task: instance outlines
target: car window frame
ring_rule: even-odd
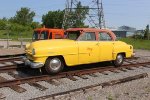
[[[110,36],[109,32],[103,31],[99,31],[97,34],[99,42],[100,41],[113,41],[113,39],[111,35]],[[104,33],[108,35],[110,38],[110,40],[101,40],[99,36],[100,33]]]
[[[95,35],[95,40],[92,41],[98,41],[97,38],[97,33],[94,31],[85,31],[81,33],[81,34],[77,39],[77,41],[83,41],[79,39],[85,34],[89,32],[90,33],[94,33]]]

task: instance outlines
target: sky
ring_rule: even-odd
[[[138,29],[144,29],[148,23],[149,25],[150,23],[150,0],[103,0],[104,16],[106,22],[106,26],[109,27],[116,27],[116,28],[120,26],[125,25],[137,28]],[[1,0],[0,7],[0,18],[7,17],[5,18],[9,18],[15,16],[16,12],[16,11],[20,10],[21,7],[26,7],[30,8],[30,10],[35,12],[36,14],[34,21],[36,21],[41,22],[42,18],[42,15],[48,13],[48,11],[58,10],[58,9],[62,10],[65,9],[65,4],[66,0]],[[91,0],[82,0],[80,1],[85,2],[87,3],[93,1]]]

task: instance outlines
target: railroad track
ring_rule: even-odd
[[[81,92],[85,93],[85,91],[92,89],[90,90],[94,89],[92,90],[99,88],[103,88],[109,86],[113,86],[114,85],[123,83],[138,79],[148,77],[148,74],[147,73],[143,73],[138,75],[128,77],[121,79],[110,81],[102,83],[92,85],[83,87],[81,88],[79,88],[67,91],[58,93],[56,93],[49,95],[39,97],[30,99],[31,100],[42,100],[46,99],[47,100],[49,98],[53,99],[57,98],[57,96],[62,98],[66,98],[68,94],[70,94],[74,92]]]
[[[20,57],[12,57],[8,58],[4,57],[6,58],[0,58],[0,64],[3,64],[6,66],[0,66],[0,73],[4,72],[8,72],[13,71],[25,69],[30,67],[28,67],[24,66],[23,59]],[[6,63],[7,63],[8,62],[13,64],[7,65],[4,64]],[[136,57],[134,58],[132,58],[132,60],[139,59]],[[134,62],[131,61],[129,61],[127,62],[132,64]],[[17,61],[22,62],[18,64],[17,62],[19,62]]]
[[[15,71],[17,70],[21,70],[28,67],[25,67],[23,61],[21,57],[11,57],[9,58],[0,58],[0,65],[1,63],[0,69],[0,73],[5,72]],[[9,65],[6,64],[9,63]]]
[[[18,61],[22,61],[22,58],[20,57],[13,57],[7,58],[9,57],[3,57],[5,58],[0,58],[0,63],[11,62]]]
[[[19,93],[24,93],[22,92],[28,91],[18,85],[24,84],[28,84],[31,86],[33,86],[42,91],[46,90],[47,88],[37,83],[43,81],[44,81],[48,83],[53,84],[57,86],[58,85],[57,82],[53,81],[54,80],[58,80],[64,78],[66,78],[73,81],[79,80],[75,77],[78,77],[82,79],[87,79],[89,78],[85,76],[88,75],[92,77],[96,77],[98,76],[94,73],[101,73],[107,75],[106,71],[109,71],[113,73],[119,73],[118,70],[124,72],[126,72],[126,70],[134,70],[134,68],[145,68],[143,67],[149,68],[150,62],[147,62],[139,63],[135,61],[137,60],[133,59],[134,60],[129,59],[131,60],[126,60],[126,63],[120,67],[116,68],[113,66],[108,66],[102,67],[90,68],[79,70],[71,70],[57,74],[58,75],[48,75],[36,74],[25,76],[21,76],[17,74],[16,74],[12,72],[17,70],[22,71],[25,67],[25,69],[28,67],[22,66],[18,66],[17,64],[13,65],[6,66],[4,67],[0,67],[0,72],[6,73],[14,78],[15,79],[7,80],[7,79],[0,76],[0,88],[7,87],[8,87]],[[83,87],[83,89],[100,85],[104,85],[103,86],[110,84],[116,84],[116,82],[120,82],[120,80],[114,80],[113,83],[110,81],[111,82],[106,82],[102,84],[96,84],[93,86]],[[133,77],[135,78],[127,77],[127,79],[122,79],[122,81],[130,79],[133,80],[136,78],[142,78],[147,76],[146,72],[145,74],[144,72],[143,74],[136,76]],[[46,96],[38,98],[37,99],[49,97],[54,96],[52,97],[59,95],[71,92],[71,91],[67,91],[69,92],[62,93],[58,93],[51,95]],[[8,60],[2,60],[2,62],[9,61],[15,61],[11,59],[6,59]],[[72,91],[76,91],[82,89],[80,88],[78,89],[72,90]],[[21,60],[20,58],[16,58],[16,60]],[[34,70],[30,70],[31,73],[35,71]],[[28,71],[29,71],[29,69],[25,70]]]
[[[131,70],[135,70],[131,68],[133,67],[137,67],[135,68],[142,67],[150,67],[146,65],[150,65],[150,62],[146,62],[142,63],[132,64],[122,65],[122,66],[117,68],[112,66],[103,67],[93,68],[89,69],[79,70],[64,72],[60,73],[56,75],[46,75],[32,76],[24,78],[22,78],[16,75],[18,79],[10,80],[8,80],[0,82],[0,88],[4,87],[8,87],[16,85],[18,85],[26,83],[32,83],[40,81],[48,81],[53,79],[68,78],[71,80],[76,81],[74,80],[78,80],[77,79],[73,77],[76,76],[83,78],[82,76],[85,75],[89,75],[95,77],[97,76],[93,73],[102,73],[106,71],[108,71],[115,72],[116,74],[116,70],[126,71],[124,70],[126,69]]]
[[[23,54],[19,54],[9,55],[0,55],[0,58],[4,58],[15,57],[21,56],[25,56],[25,53],[21,53]]]

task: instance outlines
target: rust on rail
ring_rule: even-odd
[[[148,65],[150,64],[150,62],[144,62],[146,63],[141,63],[133,64],[123,65],[120,67],[116,68],[112,66],[104,67],[106,68],[102,67],[104,68],[101,67],[97,68],[93,68],[89,69],[79,70],[64,72],[58,74],[54,76],[50,75],[44,75],[29,77],[17,79],[8,81],[0,82],[0,88],[3,87],[7,87],[13,85],[17,85],[27,83],[31,83],[39,81],[43,81],[62,78],[66,77],[65,78],[69,77],[70,79],[75,80],[72,76],[80,76],[94,73],[99,72],[110,71],[117,70],[121,68],[137,67],[141,66]]]
[[[51,97],[56,98],[54,97],[59,96],[71,93],[72,92],[80,91],[84,91],[88,89],[100,86],[103,88],[107,86],[110,86],[118,84],[127,82],[138,79],[144,78],[148,76],[148,74],[146,73],[141,73],[143,74],[139,74],[137,75],[131,76],[124,78],[110,81],[102,83],[100,83],[93,85],[83,87],[75,89],[72,90],[59,93],[57,93],[53,94],[40,97],[31,99],[29,100],[39,100],[46,99]]]

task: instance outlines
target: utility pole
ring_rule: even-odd
[[[76,9],[77,9],[77,5],[79,2],[81,2],[82,5],[82,6],[87,8],[89,11],[89,12],[86,16],[85,22],[88,26],[89,24],[89,27],[93,27],[103,29],[101,28],[106,28],[104,17],[103,5],[102,0],[90,0],[86,1],[86,2],[91,1],[87,4],[85,4],[85,2],[77,0],[66,0],[66,5],[64,17],[63,22],[63,26],[61,27],[65,28],[65,26],[70,27],[72,27],[73,22],[71,20],[67,20],[72,16],[82,16],[78,14],[74,15],[72,15],[75,10]],[[78,8],[79,9],[84,9],[82,8]]]

